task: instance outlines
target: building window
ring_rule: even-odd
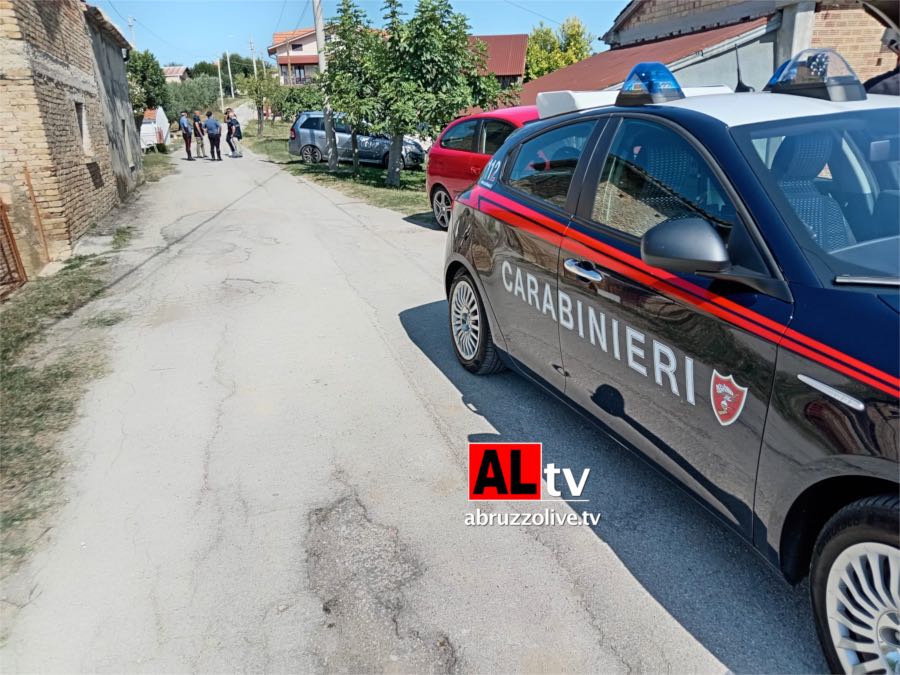
[[[75,101],[76,120],[79,138],[85,155],[89,156],[93,155],[90,139],[88,126],[83,102]]]
[[[301,43],[294,43],[292,44],[291,45],[291,50],[294,51],[303,51],[303,44]]]

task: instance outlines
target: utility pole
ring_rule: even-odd
[[[234,90],[234,85],[231,67],[230,62],[230,54],[226,49],[226,57],[227,65],[230,87],[230,95],[232,99],[235,97]]]
[[[254,79],[257,79],[258,75],[257,74],[257,65],[256,61],[254,45],[253,40],[251,35],[249,39],[249,48],[253,65],[254,75]]]
[[[218,73],[218,77],[220,98],[220,109],[224,110],[224,99],[222,81],[221,74],[221,70],[220,59],[217,59],[216,64]]]
[[[324,98],[324,104],[323,108],[326,146],[326,152],[329,170],[333,171],[338,168],[338,161],[332,111],[327,93]],[[319,75],[326,73],[327,63],[325,49],[325,31],[321,4],[321,0],[312,0],[314,15],[316,40],[318,56]]]
[[[136,51],[136,44],[134,26],[135,21],[133,16],[128,16],[127,19],[128,26],[130,30],[131,40],[132,46]]]

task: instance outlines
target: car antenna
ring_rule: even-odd
[[[737,83],[735,88],[735,92],[740,93],[753,92],[756,90],[752,87],[743,82],[742,78],[738,47],[735,44],[734,50],[736,59],[737,71]]]

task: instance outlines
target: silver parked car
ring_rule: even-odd
[[[325,155],[324,113],[320,111],[308,111],[299,113],[290,131],[289,150],[290,154],[299,156],[307,163],[319,163]],[[361,133],[357,137],[360,162],[387,166],[390,147],[390,138],[382,135],[366,135]],[[339,161],[352,161],[351,135],[349,126],[342,120],[341,115],[335,114],[335,133],[338,151]],[[403,158],[404,168],[417,168],[424,162],[425,152],[418,142],[406,139],[403,146]]]

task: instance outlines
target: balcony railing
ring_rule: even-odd
[[[296,76],[292,77],[282,76],[282,80],[283,84],[290,85],[301,85],[306,84],[312,81],[312,78],[308,77],[304,77]]]

